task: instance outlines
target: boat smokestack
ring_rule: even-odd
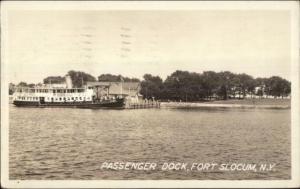
[[[70,75],[66,75],[65,78],[66,84],[66,88],[70,89],[73,88],[72,84],[72,80]]]

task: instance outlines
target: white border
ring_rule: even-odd
[[[282,1],[266,1],[262,2],[254,1],[240,1],[236,2],[232,1],[198,2],[194,1],[182,2],[177,1],[171,2],[164,1],[154,2],[136,2],[117,1],[109,2],[105,1],[99,2],[77,1],[53,2],[55,1],[39,2],[33,2],[16,1],[12,2],[1,2],[1,91],[1,186],[8,188],[41,188],[45,187],[50,188],[112,188],[142,188],[155,188],[153,187],[168,188],[172,187],[181,188],[203,187],[208,188],[222,187],[225,188],[244,187],[248,188],[261,187],[277,188],[286,187],[300,187],[300,166],[299,162],[300,158],[299,143],[300,145],[299,131],[300,133],[299,124],[299,91],[300,87],[299,68],[299,2],[295,1],[284,2]],[[55,180],[51,181],[22,181],[8,180],[8,94],[7,73],[6,66],[8,53],[5,45],[9,35],[6,30],[7,19],[7,12],[11,10],[288,10],[291,14],[291,66],[292,74],[291,78],[292,82],[292,106],[291,111],[292,115],[291,119],[292,123],[291,133],[292,153],[292,180],[244,180],[240,181],[224,180],[127,180],[118,181],[114,180],[97,180],[85,181],[71,180],[59,181]]]

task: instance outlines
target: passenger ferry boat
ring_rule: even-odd
[[[96,98],[93,88],[84,87],[86,88],[62,88],[40,87],[33,88],[17,88],[13,95],[13,103],[15,106],[30,107],[62,107],[85,108],[124,108],[124,98],[116,96],[112,98],[105,95],[102,99]]]

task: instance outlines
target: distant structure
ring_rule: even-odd
[[[141,87],[140,82],[126,82],[122,81],[118,82],[100,81],[96,82],[87,82],[87,87],[94,90],[94,94],[96,94],[96,98],[106,97],[106,96],[110,98],[113,97],[122,97],[127,99],[125,100],[132,102],[132,103],[137,102],[142,99],[142,94],[141,96],[140,91]]]

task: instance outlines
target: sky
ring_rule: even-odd
[[[29,83],[38,83],[48,76],[63,76],[70,70],[84,71],[96,77],[104,73],[119,74],[124,76],[142,78],[145,73],[157,75],[164,79],[173,72],[177,70],[182,70],[200,73],[204,71],[230,71],[234,73],[246,73],[255,77],[269,77],[275,75],[291,80],[291,66],[290,16],[288,11],[280,10],[190,10],[186,11],[180,10],[160,10],[155,11],[151,10],[140,11],[116,10],[89,11],[69,10],[44,11],[34,10],[9,10],[7,20],[7,42],[9,82],[18,83],[22,81]]]

